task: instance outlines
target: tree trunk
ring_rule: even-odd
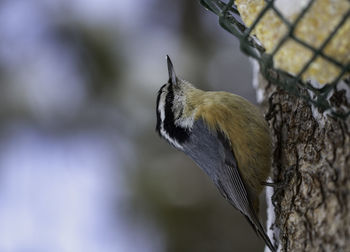
[[[272,200],[276,217],[274,227],[279,229],[279,238],[282,251],[350,251],[350,143],[349,120],[336,119],[320,113],[301,98],[295,97],[266,81],[260,75],[259,80],[259,89],[264,92],[264,98],[266,118],[270,127],[274,145],[273,156],[273,167],[272,180],[277,183]],[[347,105],[346,90],[334,92],[330,99],[334,106]]]

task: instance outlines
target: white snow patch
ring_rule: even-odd
[[[348,84],[347,85],[343,79],[342,81],[340,81],[337,85],[338,90],[345,90],[346,92],[346,96],[347,100],[350,100],[350,88]]]
[[[270,186],[266,186],[266,193],[267,213],[267,234],[270,239],[274,245],[276,245],[275,243],[274,236],[277,240],[279,237],[279,230],[275,225],[272,229],[272,227],[275,222],[275,217],[276,219],[274,208],[274,206],[272,202],[272,197],[274,193],[274,188]],[[270,252],[270,250],[266,245],[265,248],[264,252]],[[280,251],[281,247],[278,239],[278,247],[277,251]],[[269,177],[268,182],[270,183],[274,182]]]
[[[328,115],[331,115],[332,111],[332,109],[327,110],[322,113],[320,113],[318,108],[315,105],[311,104],[311,107],[313,116],[317,121],[322,129],[325,125],[325,122]],[[345,93],[347,100],[350,100],[350,88],[348,84],[343,80],[342,80],[338,82],[336,86],[338,91],[343,90],[345,90],[346,93]],[[314,80],[310,80],[309,82],[314,88],[319,89],[323,87],[325,86],[318,83],[318,82]],[[312,90],[307,90],[311,99],[316,101],[317,95]],[[333,95],[334,93],[334,89],[331,89],[328,94],[326,98],[328,102]]]
[[[312,114],[315,119],[318,123],[321,128],[324,128],[325,124],[325,120],[328,114],[330,114],[330,110],[326,110],[325,112],[321,113],[319,112],[317,107],[315,105],[311,104]]]
[[[256,98],[258,103],[259,103],[263,102],[264,98],[264,94],[265,94],[263,89],[261,88],[259,88],[259,64],[255,59],[251,58],[249,58],[252,65],[253,74],[252,83],[253,86],[256,90]]]
[[[310,79],[309,81],[308,79],[309,84],[313,87],[317,89],[319,89],[323,87],[325,85],[322,85],[315,80],[314,79]]]

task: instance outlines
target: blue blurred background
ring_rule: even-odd
[[[165,54],[171,55],[177,74],[205,90],[223,90],[239,94],[255,102],[255,94],[251,84],[252,78],[251,68],[247,58],[240,53],[237,40],[218,26],[217,17],[200,6],[198,1],[146,0],[133,1],[119,0],[4,0],[0,2],[0,221],[0,252],[77,252],[111,251],[115,252],[212,251],[262,251],[263,245],[242,216],[224,201],[204,173],[183,154],[175,150],[155,134],[155,103],[157,90],[168,80]]]

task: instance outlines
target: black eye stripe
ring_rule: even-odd
[[[174,96],[174,92],[173,87],[171,84],[168,89],[168,93],[166,97],[165,106],[164,130],[168,133],[170,137],[181,143],[185,142],[189,137],[189,131],[185,128],[175,125],[175,120],[173,110],[172,111]]]

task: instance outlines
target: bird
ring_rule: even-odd
[[[271,138],[267,123],[257,107],[242,97],[231,93],[225,92],[204,91],[196,88],[191,83],[176,76],[172,61],[167,54],[167,63],[169,78],[168,82],[159,89],[156,102],[156,113],[157,119],[156,132],[172,146],[188,155],[211,179],[222,196],[235,208],[243,214],[256,232],[264,241],[271,251],[277,250],[266,233],[258,218],[259,208],[259,195],[263,189],[263,183],[267,178],[270,172],[271,162]]]

